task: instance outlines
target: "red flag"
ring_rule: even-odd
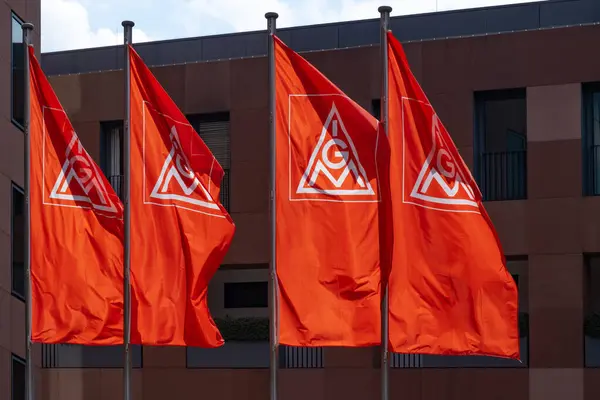
[[[483,206],[481,196],[476,184],[450,137],[418,83],[411,72],[400,43],[388,32],[389,104],[390,181],[392,217],[394,243],[389,281],[389,317],[390,349],[395,352],[452,355],[486,355],[519,359],[518,296],[515,282],[506,269],[504,255],[495,230]]]
[[[131,269],[133,286],[132,317],[132,343],[159,345],[182,345],[204,347],[217,347],[223,345],[223,339],[210,314],[207,303],[208,285],[229,247],[235,228],[232,220],[218,200],[220,185],[224,172],[211,152],[132,47],[128,47],[131,66],[131,204]]]
[[[376,119],[349,98],[302,57],[291,50],[274,35],[276,82],[276,261],[279,292],[280,322],[279,343],[294,346],[369,346],[380,344],[380,291],[378,215],[379,189],[376,164],[378,125]]]
[[[30,194],[31,213],[30,223],[31,251],[32,341],[47,343],[66,343],[90,345],[109,345],[123,343],[123,208],[116,194],[98,167],[83,147],[66,114],[38,63],[32,47],[29,48],[30,97],[31,101],[30,148]]]

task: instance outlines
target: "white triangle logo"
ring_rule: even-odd
[[[219,206],[213,201],[208,191],[200,181],[193,170],[191,169],[189,161],[181,149],[180,141],[175,126],[172,126],[170,131],[171,149],[164,163],[159,177],[151,192],[150,197],[163,200],[174,200],[214,210],[220,210]]]
[[[309,160],[308,166],[302,176],[296,191],[299,194],[354,195],[376,195],[361,164],[354,144],[346,129],[334,102],[322,130],[321,134]]]
[[[71,139],[66,151],[66,159],[62,166],[60,173],[49,195],[49,199],[62,200],[78,203],[84,202],[89,204],[90,208],[112,214],[118,214],[117,208],[111,199],[102,179],[99,179],[100,173],[89,155],[83,147],[76,133],[73,130]],[[68,206],[86,208],[76,204],[68,204]],[[52,203],[44,203],[48,205],[61,205]]]
[[[478,204],[475,200],[475,195],[473,190],[467,182],[459,164],[447,149],[448,147],[440,131],[440,122],[435,112],[432,117],[432,141],[433,145],[421,169],[416,182],[411,192],[411,196],[418,199],[440,204],[453,205],[471,206],[478,209]]]

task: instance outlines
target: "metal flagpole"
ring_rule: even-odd
[[[377,9],[380,12],[381,32],[380,50],[382,66],[382,85],[380,105],[381,113],[381,121],[383,125],[386,136],[388,135],[388,52],[387,33],[389,29],[389,19],[392,8],[388,6],[382,6]],[[389,400],[389,353],[388,349],[389,335],[389,315],[388,310],[389,302],[387,277],[385,278],[382,290],[381,319],[381,400]]]
[[[31,330],[32,320],[32,306],[31,283],[30,254],[31,250],[30,229],[30,120],[31,116],[30,103],[30,86],[29,47],[31,44],[31,36],[34,26],[30,23],[23,23],[22,25],[24,56],[24,148],[24,192],[25,218],[24,226],[25,246],[24,262],[26,277],[26,341],[26,400],[34,400],[34,384],[32,354]]]
[[[131,400],[131,371],[132,367],[130,346],[131,326],[131,299],[130,276],[130,165],[130,127],[131,123],[130,104],[130,69],[129,46],[132,42],[132,29],[135,24],[131,21],[123,21],[122,25],[124,29],[125,85],[125,114],[123,134],[124,134],[124,186],[123,190],[124,194],[123,200],[124,208],[124,336],[123,340],[124,346],[124,369],[123,376],[124,400]]]
[[[275,146],[275,66],[274,43],[272,36],[276,34],[276,20],[279,14],[272,12],[264,14],[267,21],[268,36],[269,88],[269,99],[270,125],[269,129],[271,158],[270,173],[271,186],[270,195],[271,219],[271,250],[270,273],[271,298],[270,319],[270,400],[277,400],[277,395],[278,346],[278,292],[276,268],[276,249],[275,247],[276,239],[275,180],[276,149]]]

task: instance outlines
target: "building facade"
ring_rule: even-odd
[[[536,3],[391,18],[392,31],[403,41],[410,65],[476,178],[502,242],[510,270],[519,285],[522,363],[485,357],[446,357],[393,355],[390,376],[391,398],[416,400],[543,399],[590,400],[600,398],[600,53],[593,51],[600,40],[600,3],[595,0],[559,0]],[[267,42],[266,31],[139,44],[136,49],[214,153],[226,171],[222,200],[237,224],[233,244],[209,290],[210,307],[228,341],[221,349],[134,347],[133,391],[135,400],[184,399],[266,399],[269,392],[268,303],[269,221],[268,201],[269,167]],[[124,79],[122,46],[42,54],[42,65],[88,152],[94,157],[119,193],[123,169],[121,144],[124,112]],[[18,91],[12,91],[6,111],[0,166],[4,204],[4,254],[11,267],[2,268],[1,369],[0,400],[8,393],[19,400],[25,347],[22,254],[22,163]],[[279,30],[278,35],[362,106],[378,115],[381,82],[378,19]],[[279,392],[282,399],[379,399],[379,349],[280,348]],[[122,398],[122,352],[119,347],[35,346],[38,400],[110,400]],[[14,60],[4,74],[18,88],[19,70]],[[32,18],[39,27],[39,1],[34,11],[23,10],[20,18]]]
[[[23,207],[24,161],[23,156],[24,76],[25,70],[21,23],[32,22],[35,28],[31,39],[39,58],[40,38],[40,0],[5,0],[0,6],[0,74],[3,96],[0,102],[0,122],[1,126],[0,145],[0,255],[1,259],[0,268],[0,399],[24,399],[25,371],[25,319],[23,254]],[[39,377],[41,358],[36,357],[35,366]]]

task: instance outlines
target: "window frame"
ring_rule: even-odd
[[[123,189],[124,181],[125,168],[124,151],[124,120],[109,120],[105,121],[100,121],[99,132],[99,159],[98,165],[108,181],[121,200],[123,200],[124,188]],[[120,158],[119,169],[120,173],[115,175],[116,174],[109,173],[109,166],[112,162],[112,156],[114,152],[110,145],[110,137],[109,132],[114,129],[118,129],[119,133],[119,160]]]
[[[497,100],[510,100],[525,99],[525,117],[527,122],[527,87],[514,87],[516,88],[482,90],[473,92],[473,165],[473,176],[478,186],[481,188],[483,167],[482,157],[486,150],[485,147],[486,131],[485,126],[486,122],[485,111],[486,102]],[[524,194],[523,198],[509,199],[484,199],[484,201],[507,201],[524,200],[528,199],[527,163],[525,165],[524,177],[525,181]],[[525,151],[527,155],[527,140],[526,141]],[[525,132],[525,138],[527,139],[527,132]]]
[[[11,295],[16,298],[26,303],[26,283],[22,294],[16,291],[14,285],[14,202],[14,192],[15,190],[22,194],[25,203],[25,194],[23,189],[18,185],[14,182],[11,181],[11,203],[10,207],[11,213],[10,239],[11,245],[10,253],[11,257]],[[25,283],[27,278],[25,268],[23,270],[23,278]]]
[[[112,154],[110,149],[108,132],[112,129],[118,128],[120,132],[120,149],[121,157],[120,168],[123,173],[124,169],[123,159],[124,147],[124,120],[110,120],[108,121],[100,121],[99,127],[100,129],[100,149],[99,166],[102,172],[106,175],[109,162],[109,155]]]
[[[588,83],[582,83],[581,94],[581,113],[582,122],[581,126],[582,158],[582,195],[585,197],[591,197],[600,196],[600,190],[594,194],[593,170],[594,168],[593,161],[590,157],[590,149],[594,144],[593,135],[594,137],[593,120],[593,106],[594,104],[593,97],[596,92],[600,95],[600,82],[592,82]],[[600,174],[600,164],[598,168]]]
[[[106,370],[122,368],[122,362],[124,354],[122,345],[95,345],[89,346],[83,345],[62,343],[52,344],[46,344],[42,343],[42,363],[41,365],[42,369],[106,369]],[[144,349],[144,345],[138,344],[131,344],[130,350],[132,361],[132,369],[141,369],[144,365],[143,357]],[[93,362],[98,360],[95,356],[100,353],[106,355],[107,351],[111,352],[115,355],[113,364],[113,357],[105,358],[106,363],[98,362]]]
[[[10,396],[11,400],[15,400],[14,394],[15,390],[14,373],[14,363],[16,362],[22,365],[25,369],[23,378],[24,386],[23,390],[25,394],[27,385],[26,378],[27,373],[26,371],[27,365],[26,360],[20,357],[13,353],[11,355],[10,377],[11,383],[11,391]]]
[[[196,132],[198,136],[202,139],[200,132],[200,126],[202,123],[223,122],[228,122],[228,148],[230,164],[228,168],[221,165],[224,173],[221,185],[220,197],[219,200],[225,209],[229,212],[231,211],[231,163],[231,111],[214,111],[216,112],[194,113],[190,113],[185,115],[189,123]]]
[[[12,32],[13,22],[14,21],[18,22],[22,26],[25,21],[18,14],[11,10],[11,33],[10,66],[10,115],[12,124],[20,130],[24,132],[24,126],[14,118],[14,91],[15,89],[13,72],[14,70],[14,61],[13,40]],[[27,66],[24,66],[24,72],[27,71]]]
[[[583,338],[582,342],[583,360],[583,368],[588,369],[600,369],[600,364],[594,363],[588,356],[588,351],[586,341],[587,336],[585,327],[587,318],[592,312],[590,305],[593,285],[592,278],[593,261],[597,260],[600,266],[600,252],[590,252],[588,253],[583,253],[583,265],[584,271],[583,294],[584,303],[583,314],[583,319],[582,323],[583,327]]]

